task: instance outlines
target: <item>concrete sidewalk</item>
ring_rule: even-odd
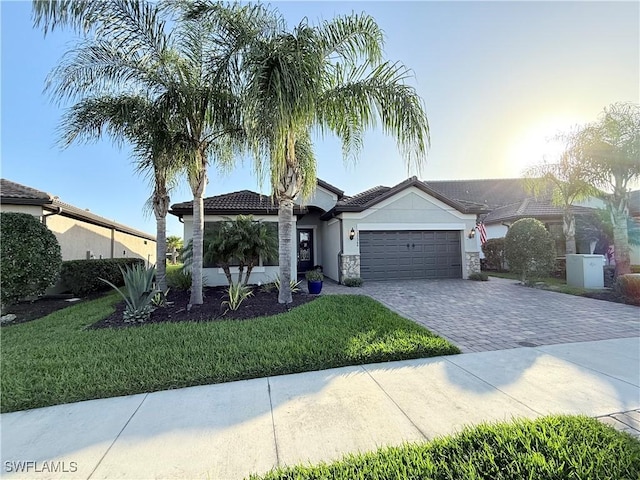
[[[608,424],[626,419],[628,429],[634,429],[633,419],[640,416],[640,337],[465,354],[453,356],[343,368],[76,403],[1,415],[2,473],[3,478],[188,478],[237,479],[252,473],[263,473],[276,466],[334,460],[349,452],[366,451],[406,441],[421,441],[457,431],[466,425],[556,413],[584,414],[596,417],[608,416]],[[19,462],[29,462],[29,473],[13,473]],[[637,410],[623,417],[610,415]]]

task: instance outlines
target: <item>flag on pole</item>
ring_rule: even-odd
[[[476,225],[476,229],[479,234],[480,238],[481,245],[484,245],[487,241],[487,235],[485,227],[483,223],[479,223]]]

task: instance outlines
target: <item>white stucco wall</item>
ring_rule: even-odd
[[[321,230],[322,244],[323,267],[325,276],[326,276],[336,281],[339,279],[338,267],[338,256],[340,252],[340,237],[341,233],[340,228],[340,221],[337,219],[332,219],[327,222],[323,222]]]
[[[43,214],[43,207],[35,205],[20,205],[4,204],[0,204],[0,212],[6,212],[21,213],[30,214],[37,217],[41,217]]]
[[[296,199],[295,203],[299,205],[306,206],[314,206],[320,208],[325,211],[329,211],[330,209],[334,207],[337,201],[337,195],[323,188],[324,187],[317,186],[312,196],[308,199],[304,199],[300,198]]]

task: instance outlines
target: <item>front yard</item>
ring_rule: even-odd
[[[369,363],[435,356],[460,353],[456,347],[422,327],[394,313],[370,298],[356,295],[325,296],[280,315],[244,321],[229,320],[203,323],[184,322],[155,324],[132,328],[110,329],[86,329],[91,325],[108,316],[118,301],[115,293],[105,297],[70,307],[35,321],[3,328],[1,342],[1,411],[7,412],[77,401],[168,389]]]

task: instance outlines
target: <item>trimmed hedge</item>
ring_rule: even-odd
[[[509,229],[505,238],[505,256],[511,272],[519,274],[522,282],[526,283],[536,278],[542,278],[548,276],[554,267],[556,257],[554,240],[543,224],[539,220],[531,218],[524,218],[515,222]]]
[[[504,237],[488,239],[482,246],[482,251],[485,257],[485,268],[488,270],[499,271],[506,271],[506,259],[504,250],[505,240]]]
[[[124,284],[120,267],[133,266],[137,264],[145,266],[145,260],[138,258],[118,258],[112,259],[73,260],[62,263],[61,279],[65,286],[76,296],[85,296],[92,293],[109,290],[112,288],[108,285],[99,279],[102,278],[120,286]]]
[[[626,304],[627,303],[635,305],[640,305],[640,274],[632,274],[628,275],[621,275],[617,277],[614,287],[614,291],[624,299]]]
[[[40,295],[57,280],[62,263],[60,247],[56,236],[37,218],[30,214],[5,212],[0,215],[0,273],[1,283],[0,288],[1,296],[0,300],[3,306],[27,297]]]

